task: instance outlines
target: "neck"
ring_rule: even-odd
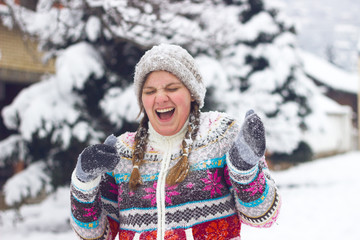
[[[169,136],[164,136],[158,133],[153,127],[150,122],[148,122],[149,130],[148,129],[149,135],[149,140],[151,143],[151,145],[156,145],[154,146],[162,148],[161,147],[165,140],[166,141],[174,141],[172,142],[181,144],[184,138],[188,128],[189,120],[190,119],[187,119],[180,131],[179,131],[173,135]]]

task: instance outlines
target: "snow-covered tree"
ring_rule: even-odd
[[[249,108],[253,109],[263,117],[267,130],[267,143],[269,152],[290,153],[296,149],[301,141],[301,133],[306,117],[311,111],[309,100],[316,90],[304,74],[297,55],[294,29],[280,13],[260,0],[154,0],[114,1],[92,0],[35,0],[30,7],[17,4],[15,0],[6,0],[10,13],[2,18],[3,24],[9,27],[18,26],[26,36],[36,38],[41,49],[48,52],[47,58],[56,56],[56,75],[45,76],[41,81],[23,90],[12,103],[3,110],[2,115],[8,128],[18,133],[0,142],[0,148],[8,148],[0,158],[0,164],[21,160],[27,164],[30,173],[47,186],[58,186],[68,182],[79,153],[86,145],[100,142],[110,133],[119,134],[125,131],[134,129],[139,110],[133,93],[132,76],[135,65],[145,50],[156,44],[164,42],[182,45],[196,58],[206,83],[208,92],[204,109],[225,111],[241,119]],[[15,181],[9,180],[5,187],[8,203],[19,201],[24,195],[11,194],[15,191],[22,192],[33,188],[23,173],[23,183],[19,185],[20,177]],[[28,194],[36,194],[36,190]]]

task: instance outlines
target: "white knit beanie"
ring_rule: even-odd
[[[154,71],[159,71],[163,70],[171,73],[181,80],[188,89],[195,100],[198,104],[199,108],[203,108],[206,89],[194,59],[186,50],[179,46],[167,44],[162,44],[153,47],[145,53],[135,67],[134,84],[136,96],[137,96],[139,105],[141,106],[141,102],[142,88],[148,74]]]

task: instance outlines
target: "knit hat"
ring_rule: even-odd
[[[192,96],[198,104],[199,108],[203,108],[206,89],[194,59],[186,50],[179,46],[167,44],[162,44],[153,47],[145,53],[135,67],[134,84],[136,96],[137,96],[139,105],[141,105],[142,88],[148,74],[154,71],[159,71],[163,70],[171,73],[177,77],[187,88],[190,92]]]

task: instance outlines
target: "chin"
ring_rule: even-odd
[[[179,131],[175,128],[171,128],[161,127],[161,126],[159,127],[157,132],[162,135],[165,136],[170,136],[175,134]]]

